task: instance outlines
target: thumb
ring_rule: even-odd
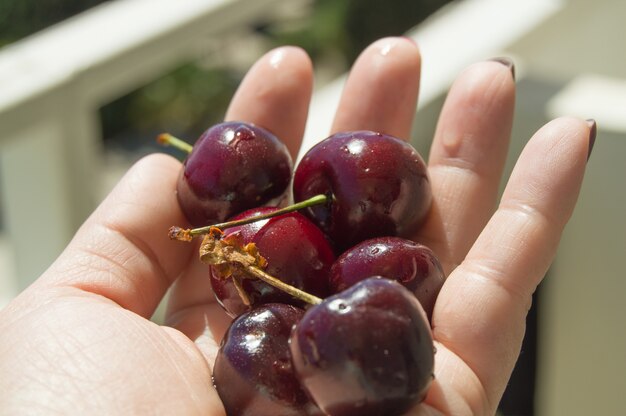
[[[181,164],[173,158],[162,154],[155,154],[143,158],[132,167],[102,203],[81,227],[68,246],[57,260],[44,274],[37,283],[49,286],[70,286],[108,298],[125,308],[145,317],[151,316],[168,288],[190,261],[195,252],[195,245],[173,241],[168,238],[168,228],[173,225],[187,225],[186,220],[179,207],[175,191]]]

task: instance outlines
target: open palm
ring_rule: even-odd
[[[230,321],[213,299],[205,266],[197,259],[197,245],[169,241],[167,231],[170,226],[187,224],[176,200],[175,187],[181,164],[166,155],[150,155],[137,163],[81,228],[59,259],[33,284],[0,313],[0,413],[204,414],[221,415],[225,412],[212,385],[211,370],[220,340]],[[498,189],[507,152],[514,107],[515,84],[509,64],[489,60],[467,68],[452,86],[441,115],[428,160],[434,198],[432,211],[416,240],[430,246],[440,257],[448,276],[435,307],[432,324],[436,348],[435,380],[425,401],[410,414],[494,414],[519,352],[532,293],[550,266],[564,227],[573,210],[584,173],[593,132],[588,122],[572,118],[557,119],[542,128],[528,141],[498,205]],[[405,38],[384,38],[364,51],[351,71],[331,130],[376,130],[403,138],[409,137],[417,100],[421,57],[417,47]],[[286,47],[269,52],[250,70],[232,101],[226,119],[251,121],[268,129],[284,140],[294,157],[298,151],[304,130],[313,83],[311,60],[298,48]],[[164,326],[148,320],[169,288],[171,292]]]

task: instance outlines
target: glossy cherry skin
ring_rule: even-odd
[[[331,268],[329,280],[332,293],[337,293],[371,276],[382,276],[399,282],[414,294],[420,302],[430,321],[436,299],[445,279],[442,266],[432,250],[426,246],[413,241],[397,237],[380,237],[366,240],[349,249],[337,258]]]
[[[318,194],[332,195],[332,202],[323,206],[315,206],[304,211],[330,238],[340,252],[366,239],[382,236],[392,236],[411,237],[425,218],[431,205],[431,188],[425,164],[418,152],[410,144],[391,136],[369,131],[354,131],[334,134],[311,148],[305,155],[297,167],[294,175],[293,192],[295,201],[301,201]]]
[[[281,196],[289,185],[292,168],[292,161],[286,146],[274,135],[261,127],[246,123],[233,121],[215,125],[204,132],[194,145],[192,150],[186,159],[177,184],[177,194],[179,203],[186,217],[193,226],[198,227],[220,222],[247,209],[263,205]]]
[[[214,383],[228,415],[239,416],[277,416],[322,415],[321,411],[311,401],[303,390],[293,371],[288,341],[292,328],[301,318],[304,311],[293,306],[281,304],[267,304],[242,315],[232,322],[220,346],[213,369]]]
[[[257,246],[260,255],[267,261],[268,265],[265,271],[274,277],[318,297],[324,297],[330,294],[328,283],[328,275],[335,256],[332,248],[323,233],[309,220],[301,214],[296,212],[225,230],[225,236],[237,232],[241,233],[244,244],[252,242]],[[253,307],[267,303],[286,303],[301,307],[305,306],[303,302],[280,290],[260,280],[242,278],[243,287],[251,302],[250,307],[244,304],[231,279],[220,275],[216,268],[210,267],[210,281],[217,300],[231,316],[237,316]],[[246,211],[233,219],[247,218],[251,216],[276,210],[276,208],[265,207]]]
[[[412,293],[395,281],[379,277],[371,277],[361,282],[309,309],[294,329],[290,339],[290,346],[295,370],[303,386],[318,406],[327,414],[333,416],[388,416],[401,415],[424,398],[433,378],[434,358],[434,347],[429,325],[422,307]]]

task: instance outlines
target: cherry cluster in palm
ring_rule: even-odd
[[[208,129],[189,152],[177,184],[178,200],[194,230],[172,227],[170,236],[184,241],[205,233],[201,259],[209,264],[209,280],[218,301],[234,319],[223,340],[214,367],[214,383],[229,415],[400,415],[424,398],[433,376],[434,352],[429,320],[444,277],[439,261],[429,248],[411,240],[428,214],[432,198],[425,163],[413,147],[398,138],[371,131],[342,132],[330,136],[309,150],[291,174],[292,161],[285,146],[271,132],[245,122],[225,122]],[[292,193],[295,203],[294,207],[276,207],[277,201],[287,200]]]

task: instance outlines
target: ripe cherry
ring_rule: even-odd
[[[323,234],[314,224],[301,214],[295,212],[268,219],[226,229],[224,237],[240,232],[244,244],[255,243],[259,253],[267,262],[266,272],[286,283],[313,295],[324,297],[329,295],[328,275],[335,258],[332,248]],[[248,298],[249,306],[244,302],[232,276],[222,276],[216,267],[210,267],[210,279],[213,290],[219,302],[231,316],[236,316],[257,305],[274,302],[291,304],[302,307],[304,303],[290,295],[260,280],[250,278],[242,272],[236,272],[234,278],[241,280],[244,296]],[[263,207],[246,211],[233,219],[241,219],[273,211],[278,208]]]
[[[323,411],[332,416],[372,415],[390,416],[402,414],[423,399],[433,378],[434,350],[430,328],[423,309],[412,293],[395,281],[378,277],[371,277],[338,294],[327,298],[319,304],[310,308],[296,326],[290,338],[290,346],[295,371],[305,389]]]
[[[213,370],[214,383],[228,415],[247,416],[277,416],[322,415],[321,411],[311,401],[303,390],[293,371],[288,341],[292,328],[301,318],[304,311],[293,306],[281,304],[266,304],[242,315],[232,322],[219,349]]]
[[[208,129],[199,138],[185,161],[177,185],[177,194],[179,203],[185,215],[192,225],[201,226],[221,221],[247,209],[263,205],[281,196],[289,185],[292,167],[292,160],[285,145],[274,135],[261,127],[242,122],[224,122]]]
[[[338,251],[342,251],[366,239],[381,236],[392,236],[411,237],[423,221],[429,210],[432,198],[430,184],[425,165],[420,155],[410,144],[391,136],[369,131],[354,131],[334,134],[316,145],[307,152],[296,169],[293,184],[294,200],[301,201],[318,194],[326,194],[332,198],[327,205],[310,207],[304,211],[330,238],[337,246]]]
[[[344,252],[332,265],[329,278],[331,293],[337,293],[370,276],[380,276],[398,281],[415,295],[420,302],[430,321],[438,294],[444,282],[444,273],[439,261],[431,249],[424,245],[405,239],[397,237],[379,237],[362,242]]]

